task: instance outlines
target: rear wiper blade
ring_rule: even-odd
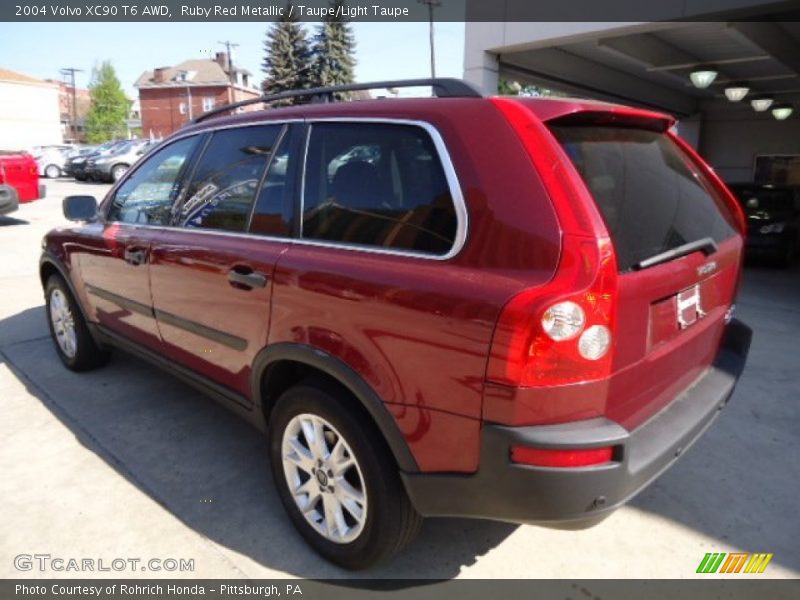
[[[633,265],[633,270],[639,270],[644,269],[679,258],[697,251],[701,251],[706,256],[715,253],[718,249],[717,243],[710,237],[706,237],[695,241],[690,242],[647,258]]]

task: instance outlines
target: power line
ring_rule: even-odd
[[[232,103],[235,99],[234,96],[235,74],[233,66],[231,49],[234,48],[239,47],[239,44],[226,40],[217,42],[225,47],[227,55],[227,65],[229,70],[230,92],[230,99]]]
[[[72,100],[71,121],[72,137],[73,141],[77,141],[78,136],[77,133],[77,121],[76,98],[76,94],[75,73],[84,71],[81,69],[67,67],[60,70],[61,75],[69,75],[71,79],[71,92]]]
[[[435,7],[441,6],[441,0],[418,0],[419,3],[428,6],[429,16],[429,34],[430,52],[431,74],[431,78],[436,78],[435,69],[435,61],[434,38],[434,26],[433,11]]]

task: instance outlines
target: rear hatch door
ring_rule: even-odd
[[[557,119],[548,124],[582,178],[605,221],[615,247],[619,275],[613,372],[607,396],[606,415],[626,426],[634,428],[661,409],[702,374],[714,359],[737,287],[743,242],[736,229],[736,218],[722,196],[689,155],[685,153],[659,123],[595,120],[585,115]]]

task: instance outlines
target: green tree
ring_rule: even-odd
[[[280,20],[270,26],[264,46],[265,52],[265,57],[262,63],[262,69],[266,77],[262,84],[263,91],[269,94],[298,89],[307,89],[311,83],[310,70],[311,55],[305,29],[299,22],[296,16],[290,16],[292,2],[289,1],[283,15]],[[287,105],[302,102],[303,98],[296,101],[290,100],[274,103],[280,105]]]
[[[548,96],[551,97],[566,97],[567,94],[557,90],[529,84],[522,84],[513,80],[500,79],[498,83],[498,93],[502,95],[514,95],[540,97]]]
[[[87,140],[91,143],[100,143],[124,136],[126,132],[126,121],[129,111],[130,103],[125,94],[110,62],[106,61],[99,66],[94,68],[90,88],[91,105],[86,118],[86,126]]]
[[[313,40],[311,69],[312,87],[342,85],[354,82],[355,50],[355,38],[350,24],[345,20],[336,17],[338,9],[345,6],[344,0],[334,0],[329,4],[334,11],[333,16],[326,16],[318,28]],[[340,99],[344,99],[347,94],[335,94]]]

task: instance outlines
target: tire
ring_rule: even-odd
[[[61,169],[56,165],[52,164],[45,167],[45,176],[50,179],[55,179],[61,176]]]
[[[48,280],[45,287],[45,294],[48,325],[58,356],[66,367],[74,371],[86,371],[100,366],[106,363],[110,354],[108,350],[97,345],[90,333],[80,310],[68,287],[60,275],[52,275]]]
[[[77,181],[81,182],[85,182],[87,179],[86,175],[75,175],[74,178]]]
[[[784,268],[790,267],[793,263],[795,258],[797,247],[797,243],[795,240],[791,240],[786,243],[784,248],[781,249],[774,259],[774,263],[777,267]]]
[[[351,396],[326,382],[313,380],[292,387],[280,397],[270,417],[269,432],[269,455],[274,481],[281,500],[294,526],[309,545],[325,559],[345,569],[356,570],[367,568],[395,554],[412,541],[420,529],[422,518],[413,507],[400,480],[397,467],[383,439],[369,417]],[[318,475],[320,463],[313,458],[323,455],[304,435],[304,426],[311,427],[309,432],[319,431],[313,423],[320,424],[329,458],[324,463],[323,476]],[[327,519],[326,514],[334,514],[338,503],[341,519]],[[290,490],[290,480],[296,491],[301,488],[309,492],[295,495]],[[352,464],[337,473],[336,466],[346,465],[349,459]],[[328,521],[337,524],[333,531],[327,528]],[[301,511],[300,504],[306,506],[306,512]]]
[[[112,182],[116,183],[125,173],[129,168],[129,166],[124,164],[118,164],[113,167],[110,174],[110,178]]]

